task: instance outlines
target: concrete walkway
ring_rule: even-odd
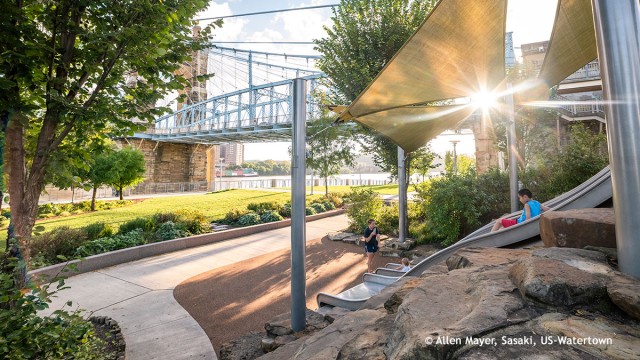
[[[67,300],[73,301],[73,308],[79,307],[97,316],[109,316],[119,322],[126,342],[126,358],[130,360],[165,359],[169,360],[186,359],[218,359],[207,336],[197,323],[173,298],[173,289],[184,280],[210,270],[274,251],[290,247],[290,226],[200,247],[166,254],[71,277],[65,281],[70,288],[58,293],[50,307],[50,311],[62,308]],[[348,226],[345,214],[306,223],[306,236],[308,240],[319,238],[332,231],[342,230]]]

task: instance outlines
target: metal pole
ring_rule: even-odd
[[[398,146],[398,152],[397,150],[398,160],[398,175],[399,197],[399,241],[404,242],[406,238],[407,220],[407,189],[406,178],[405,155],[404,150]]]
[[[302,331],[305,327],[306,295],[305,256],[306,234],[305,222],[306,208],[305,174],[306,166],[305,152],[306,138],[306,84],[305,80],[298,78],[293,80],[293,125],[292,164],[292,182],[291,201],[292,205],[291,218],[291,263],[292,267],[291,274],[291,326],[294,331]]]
[[[457,175],[458,168],[457,163],[457,151],[456,149],[457,143],[461,142],[458,140],[451,140],[450,143],[452,143],[453,147],[452,171],[454,175]]]
[[[507,83],[507,92],[506,99],[508,115],[508,120],[507,141],[509,156],[509,172],[510,188],[511,212],[517,211],[519,207],[517,194],[518,188],[517,160],[516,155],[517,150],[516,143],[516,134],[514,110],[514,103],[511,83]]]
[[[629,275],[640,278],[640,237],[640,223],[636,218],[640,210],[640,203],[636,200],[640,190],[640,70],[640,8],[637,0],[612,1],[592,0],[596,36],[603,86],[603,95],[608,104],[605,108],[613,193],[613,199],[616,222],[616,233],[619,270]]]
[[[222,186],[223,168],[223,162],[224,158],[219,158],[220,162],[219,171],[220,171],[219,175],[219,189],[217,190],[221,191],[222,190]]]

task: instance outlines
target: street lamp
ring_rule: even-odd
[[[457,173],[457,160],[456,145],[461,141],[459,140],[450,140],[450,144],[451,142],[453,145],[453,164],[452,168],[453,170],[453,174],[456,175]]]

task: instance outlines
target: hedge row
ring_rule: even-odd
[[[40,235],[34,236],[30,243],[30,247],[32,258],[32,267],[37,268],[63,262],[69,259],[79,258],[149,243],[164,241],[209,232],[210,228],[204,215],[200,212],[188,210],[180,210],[174,213],[159,213],[149,217],[140,217],[121,224],[117,230],[109,224],[99,223],[76,229],[61,227]]]

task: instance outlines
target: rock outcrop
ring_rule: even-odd
[[[333,323],[325,328],[284,345],[260,358],[265,360],[276,359],[484,359],[507,358],[584,359],[640,359],[640,323],[637,316],[640,311],[640,280],[622,275],[608,264],[605,256],[599,252],[576,249],[550,248],[531,250],[487,249],[464,249],[447,261],[447,266],[430,271],[419,278],[408,278],[389,287],[366,303],[360,310],[333,318]]]
[[[540,220],[540,235],[546,247],[561,247],[578,248],[582,249],[586,246],[592,246],[614,248],[616,247],[615,225],[615,218],[613,209],[609,208],[588,208],[563,211],[550,211],[542,214]]]

